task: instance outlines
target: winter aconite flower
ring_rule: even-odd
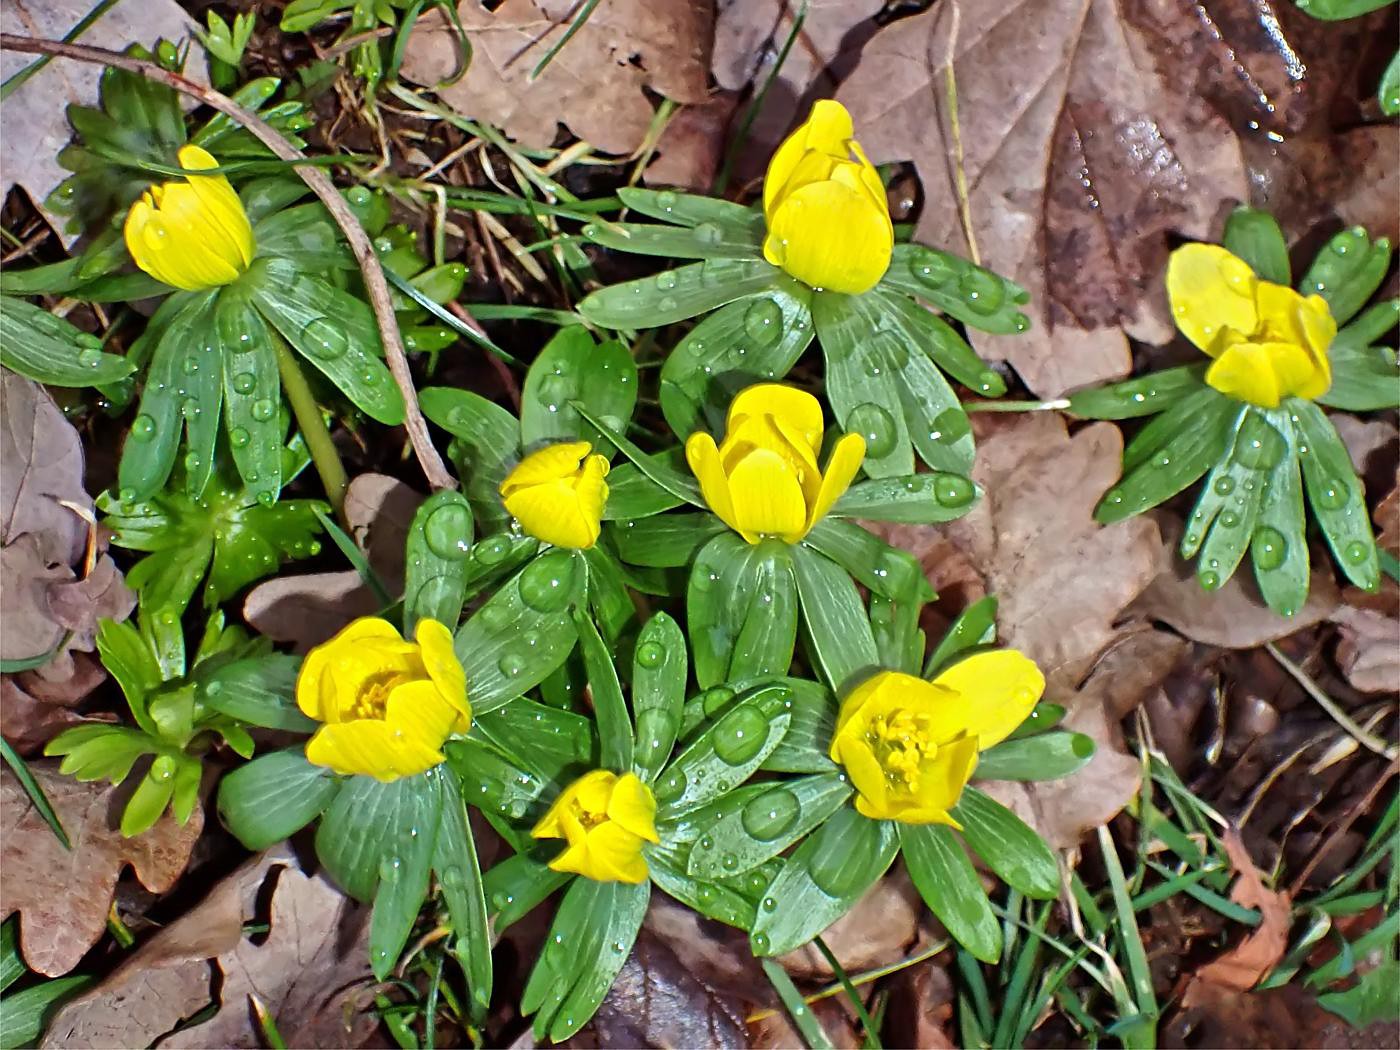
[[[303,713],[323,723],[306,746],[307,760],[345,775],[364,774],[385,782],[420,773],[443,761],[442,746],[450,734],[468,732],[471,715],[463,669],[454,652],[452,633],[441,623],[427,618],[418,622],[414,642],[405,641],[389,621],[364,616],[306,655],[297,681],[296,700]]]
[[[801,541],[847,489],[864,459],[865,441],[859,434],[846,434],[835,443],[824,472],[817,465],[825,420],[819,402],[811,394],[783,384],[758,384],[742,390],[731,403],[723,443],[717,447],[709,433],[695,433],[686,442],[686,455],[709,509],[747,541],[756,545],[764,536],[775,536],[791,544]]]
[[[1191,243],[1174,251],[1167,270],[1167,288],[1177,325],[1189,340],[1215,360],[1206,373],[1206,382],[1215,389],[1238,400],[1273,409],[1287,396],[1312,400],[1326,393],[1332,384],[1328,350],[1338,330],[1327,303],[1320,295],[1303,296],[1292,288],[1259,279],[1247,263],[1219,245]]]
[[[527,534],[559,548],[590,549],[598,540],[603,509],[609,489],[604,479],[610,470],[605,456],[591,453],[592,447],[586,440],[549,445],[526,456],[502,482],[500,491],[506,510],[518,520]]]
[[[878,174],[854,138],[854,126],[848,110],[833,100],[817,100],[807,121],[781,144],[769,164],[764,184],[764,214],[768,228],[763,250],[766,260],[814,288],[858,295],[871,289],[887,271],[893,248],[893,231],[885,190]]]
[[[857,793],[855,808],[868,818],[893,820],[911,824],[957,824],[950,813],[976,768],[978,753],[1005,739],[1028,716],[1043,692],[1044,678],[1032,660],[1011,649],[974,654],[940,674],[931,682],[892,670],[879,673],[859,685],[842,704],[829,755],[843,766]]]
[[[226,177],[192,174],[150,188],[130,207],[124,227],[125,242],[136,265],[160,281],[182,290],[196,291],[229,284],[245,272],[253,259],[254,240],[250,224],[239,198]],[[199,146],[185,145],[178,152],[180,166],[191,173],[219,166],[214,157]]]
[[[600,768],[585,774],[567,786],[530,833],[537,839],[563,838],[567,846],[547,865],[555,871],[576,873],[598,882],[617,881],[636,884],[645,881],[649,873],[642,852],[644,842],[659,843],[655,822],[656,801],[649,787],[633,773],[619,774]]]

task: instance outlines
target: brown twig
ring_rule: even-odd
[[[388,366],[405,400],[405,428],[422,471],[433,490],[457,487],[432,441],[418,403],[402,340],[394,316],[391,293],[370,239],[330,179],[319,167],[296,165],[293,170],[320,199],[343,232],[357,260],[380,333]],[[162,84],[205,103],[243,126],[281,159],[294,162],[307,159],[275,129],[221,93],[146,61],[111,50],[5,33],[0,35],[0,50],[51,55],[124,70]]]

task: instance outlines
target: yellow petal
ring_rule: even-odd
[[[1270,352],[1261,344],[1241,342],[1230,346],[1221,353],[1206,372],[1205,379],[1208,385],[1224,394],[1261,407],[1276,408],[1282,396]]]
[[[226,240],[226,246],[219,249],[222,254],[233,253],[239,261],[237,268],[241,271],[251,263],[255,247],[250,223],[239,197],[225,176],[192,176],[188,176],[188,182],[198,198],[210,222],[218,227]],[[218,163],[213,156],[198,146],[188,145],[180,149],[178,156],[182,168],[194,171],[217,167]]]
[[[584,774],[575,780],[565,789],[565,793],[573,797],[587,814],[600,817],[605,815],[618,777],[616,773],[603,769],[597,769]]]
[[[353,621],[329,640],[311,649],[304,658],[296,683],[296,701],[301,711],[309,717],[324,722],[339,719],[339,710],[322,691],[322,681],[325,670],[340,659],[343,653],[354,651],[360,643],[376,639],[401,641],[398,630],[388,621],[378,617],[362,617]]]
[[[583,460],[591,451],[591,443],[583,441],[557,443],[545,446],[525,456],[500,485],[501,496],[507,497],[515,490],[533,485],[546,484],[574,476],[578,471]]]
[[[811,449],[814,457],[820,447],[824,425],[823,411],[817,398],[808,392],[787,384],[755,384],[741,390],[731,402],[727,419],[727,433],[744,417],[771,416],[788,424],[792,430],[800,434],[804,443]]]
[[[935,678],[933,684],[953,691],[971,701],[964,728],[968,735],[977,739],[977,750],[984,750],[1002,741],[1023,722],[1043,694],[1045,683],[1043,674],[1034,662],[1016,650],[1001,649],[977,653],[953,665]]]
[[[729,490],[738,530],[746,536],[779,536],[787,542],[798,542],[806,532],[806,505],[801,487],[788,462],[776,452],[758,449],[750,453],[729,474]]]
[[[807,524],[808,530],[826,515],[834,504],[849,487],[863,462],[866,446],[864,438],[858,434],[851,433],[845,435],[836,442],[826,466],[816,498],[811,507]]]
[[[1304,343],[1313,359],[1314,371],[1308,381],[1294,389],[1295,396],[1314,399],[1326,393],[1332,382],[1329,351],[1337,333],[1337,324],[1326,301],[1321,296],[1311,295],[1297,305],[1297,315],[1299,326],[1303,333]]]
[[[525,532],[538,540],[559,547],[577,549],[588,549],[595,545],[601,533],[601,514],[609,491],[602,479],[605,472],[593,465],[603,457],[590,457],[583,469],[581,477],[575,481],[561,481],[516,488],[502,501],[508,512],[519,521]]]
[[[879,705],[879,698],[889,686],[904,676],[892,671],[882,671],[863,680],[843,700],[838,711],[836,727],[828,755],[834,761],[840,761],[838,754],[838,745],[846,737],[862,736],[865,732],[864,724]]]
[[[562,814],[572,802],[561,793],[537,822],[530,832],[531,836],[538,839],[559,838],[565,837],[565,833]]]
[[[646,881],[648,870],[642,854],[642,839],[615,822],[609,821],[591,829],[588,835],[588,843],[592,871],[582,873],[598,881],[617,881],[636,884]]]
[[[729,482],[722,466],[719,451],[711,435],[698,431],[687,439],[685,447],[687,461],[700,486],[701,494],[710,510],[732,529],[742,531],[735,516]]]
[[[805,185],[784,196],[773,210],[763,248],[765,259],[813,288],[848,294],[861,294],[877,284],[888,268],[894,241],[887,211],[873,204],[868,194],[832,180]]]
[[[640,838],[655,843],[660,841],[655,828],[656,800],[647,785],[631,772],[618,777],[607,807],[607,818]]]
[[[1255,293],[1259,283],[1248,264],[1218,245],[1190,243],[1175,250],[1170,257],[1166,276],[1168,294],[1177,326],[1190,341],[1203,351],[1210,352],[1220,330],[1227,327],[1247,335],[1253,333],[1259,322]]]
[[[438,752],[460,718],[460,712],[444,698],[434,683],[427,680],[418,680],[401,684],[393,688],[386,703],[384,720],[396,740],[405,741]]]
[[[441,753],[407,737],[397,738],[385,722],[377,720],[359,720],[322,726],[306,745],[306,757],[309,762],[329,768],[342,775],[368,775],[385,782],[423,772],[444,761]]]
[[[939,748],[934,757],[923,765],[920,772],[919,808],[946,815],[957,802],[977,764],[979,746],[978,737],[969,735]],[[957,825],[949,815],[947,822]]]
[[[889,807],[888,788],[885,772],[868,744],[862,739],[845,738],[840,741],[833,758],[842,766],[858,794],[857,807],[862,814],[873,819],[889,819],[894,811]]]
[[[843,159],[847,154],[847,142],[853,138],[854,130],[852,118],[844,106],[834,100],[822,99],[815,102],[807,120],[780,144],[768,166],[764,182],[764,211],[768,212],[775,197],[779,194],[805,153],[812,150]]]
[[[415,631],[415,638],[425,670],[445,701],[459,713],[458,723],[453,731],[465,734],[470,727],[471,708],[468,700],[465,677],[461,664],[456,655],[452,633],[444,624],[432,619],[423,619],[418,621]]]

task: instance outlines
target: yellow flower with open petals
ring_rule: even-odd
[[[602,512],[608,495],[608,487],[604,479],[609,472],[609,461],[601,454],[590,454],[592,447],[586,440],[548,445],[526,456],[503,481],[500,490],[506,510],[515,517],[529,536],[558,547],[578,549],[592,548],[599,538]]]
[[[307,761],[345,775],[364,774],[386,782],[425,771],[445,760],[440,748],[451,734],[468,732],[471,715],[463,670],[456,656],[450,631],[437,620],[419,620],[413,642],[405,641],[393,625],[378,617],[363,617],[306,654],[296,685],[296,701],[304,714],[323,723],[306,746]]]
[[[243,274],[253,260],[254,242],[251,226],[238,196],[224,175],[206,176],[194,174],[149,188],[130,208],[124,227],[125,244],[138,267],[162,282],[183,290],[201,290],[228,284]],[[187,145],[178,150],[179,165],[190,173],[219,166],[215,158],[199,146]]]
[[[656,801],[649,787],[632,773],[620,775],[603,769],[588,772],[567,786],[530,833],[538,839],[563,838],[567,847],[547,865],[553,870],[576,873],[598,882],[618,881],[636,884],[646,880],[649,871],[642,853],[643,842],[660,842],[655,827]]]
[[[764,536],[776,536],[789,543],[799,542],[847,489],[864,459],[865,441],[859,434],[847,434],[835,443],[824,473],[817,465],[824,424],[820,403],[811,394],[783,384],[758,384],[742,390],[731,403],[723,443],[717,447],[709,433],[694,433],[686,442],[687,459],[709,508],[748,542],[756,545]]]
[[[807,121],[780,145],[770,162],[764,182],[764,212],[768,230],[763,248],[765,259],[811,287],[857,295],[876,285],[888,268],[893,248],[893,230],[885,189],[875,169],[855,140],[852,118],[844,106],[833,100],[817,100]]]
[[[1313,400],[1329,390],[1332,377],[1327,353],[1338,329],[1326,301],[1316,294],[1305,297],[1288,287],[1259,279],[1247,263],[1220,246],[1192,242],[1172,252],[1167,271],[1167,289],[1177,326],[1193,344],[1215,359],[1205,375],[1207,383],[1224,394],[1260,407],[1275,408],[1287,396]]]
[[[1015,650],[995,650],[972,655],[937,676],[932,682],[894,671],[883,671],[861,683],[842,703],[829,757],[843,766],[857,794],[855,808],[869,818],[916,824],[935,823],[961,827],[950,813],[975,769],[979,752],[1005,739],[1030,713],[1044,690],[1044,677],[1033,662]]]

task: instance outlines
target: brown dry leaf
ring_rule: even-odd
[[[682,107],[669,122],[656,143],[656,158],[644,169],[643,178],[648,184],[672,186],[696,193],[709,193],[724,155],[729,124],[739,101],[738,92],[719,91],[700,104]]]
[[[336,572],[277,577],[254,587],[244,600],[244,617],[260,633],[278,642],[292,643],[302,652],[330,638],[353,619],[378,612],[381,605],[354,569]],[[369,473],[354,477],[346,492],[345,511],[351,534],[362,551],[366,551],[369,564],[391,595],[400,594],[403,585],[405,540],[415,512],[423,497],[403,482],[386,475]]]
[[[150,830],[133,838],[124,838],[117,827],[127,793],[99,783],[82,783],[57,773],[56,763],[38,762],[29,766],[59,818],[74,848],[66,850],[34,807],[18,781],[6,770],[0,778],[0,868],[5,872],[0,887],[0,919],[19,912],[21,951],[29,968],[51,977],[68,973],[103,933],[114,888],[124,867],[129,864],[142,884],[155,894],[168,891],[184,869],[203,826],[203,810],[199,805],[182,828],[167,810]]]
[[[361,1046],[376,1022],[357,1013],[352,1030],[345,1030],[343,1008],[350,993],[371,979],[367,959],[365,914],[325,881],[296,871],[293,853],[286,844],[250,860],[218,884],[205,900],[153,936],[107,978],[63,1007],[48,1028],[45,1046],[68,1048],[113,1046],[252,1047],[263,1045],[247,996],[255,993],[268,1008],[289,1046]],[[204,1008],[211,1000],[211,962],[222,972],[217,998],[222,1007],[208,1022],[170,1034],[183,1020]],[[260,946],[243,939],[243,925],[258,920],[259,900],[271,890],[270,932]]]
[[[748,1023],[750,1050],[787,1050],[808,1045],[792,1023],[786,1011],[780,1006],[774,1006]],[[809,1009],[837,1050],[857,1050],[864,1045],[858,1032],[855,1020],[844,999],[826,998],[813,1003]]]
[[[857,972],[886,965],[903,958],[918,934],[919,922],[924,910],[923,901],[903,866],[899,865],[874,885],[839,919],[819,935],[848,972]],[[814,945],[809,943],[781,957],[780,962],[793,977],[826,981],[833,978],[834,972],[829,963]]]
[[[1308,597],[1303,607],[1292,617],[1281,616],[1268,607],[1259,593],[1250,565],[1246,563],[1219,589],[1207,593],[1196,579],[1195,564],[1175,556],[1131,607],[1132,614],[1167,624],[1192,640],[1224,648],[1252,649],[1328,619],[1338,607],[1340,594],[1325,555],[1315,551]],[[1181,531],[1181,520],[1165,511],[1152,514],[1172,550]]]
[[[457,12],[474,45],[471,63],[464,78],[438,92],[442,100],[464,115],[494,124],[529,148],[546,148],[554,143],[559,123],[601,151],[629,155],[641,145],[655,114],[644,88],[685,105],[703,102],[708,94],[707,71],[712,16],[708,5],[682,0],[615,0],[597,7],[579,31],[534,81],[530,72],[567,29],[579,9],[575,0],[507,0],[491,11],[479,0],[463,0]],[[429,86],[445,81],[454,74],[459,56],[455,30],[437,9],[415,29],[406,49],[402,72],[407,79]]]
[[[74,710],[75,706],[108,677],[106,671],[97,659],[87,653],[69,653],[69,674],[55,678],[45,674],[54,667],[53,661],[38,669],[14,675],[0,676],[0,721],[4,737],[24,758],[35,753],[56,734],[69,726],[89,722],[116,722],[116,715],[104,712],[85,717]]]
[[[1395,580],[1383,574],[1379,591],[1373,594],[1350,586],[1343,593],[1343,600],[1331,618],[1339,627],[1340,638],[1337,650],[1337,662],[1350,685],[1363,692],[1400,692],[1400,587]],[[1400,484],[1376,506],[1373,516],[1378,531],[1377,542],[1383,549],[1400,558]]]
[[[881,1034],[887,1045],[925,1048],[923,1050],[954,1050],[959,1046],[952,1036],[955,993],[946,969],[935,960],[903,970],[895,977],[888,1002],[889,1006]]]
[[[1287,950],[1291,916],[1291,899],[1286,892],[1273,891],[1266,887],[1236,828],[1232,826],[1226,829],[1223,839],[1228,856],[1238,875],[1230,896],[1236,903],[1261,910],[1261,922],[1239,944],[1195,973],[1182,997],[1182,1006],[1190,1008],[1200,995],[1199,985],[1220,986],[1240,993],[1249,990],[1282,959]]]

